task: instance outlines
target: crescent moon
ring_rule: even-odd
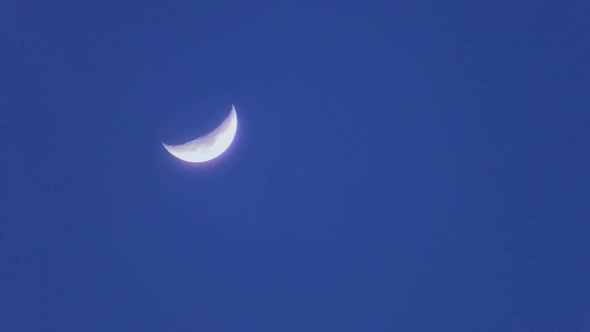
[[[179,159],[187,162],[198,163],[206,162],[216,158],[226,151],[231,144],[235,136],[237,129],[237,113],[233,104],[231,111],[228,117],[215,129],[206,135],[180,145],[169,145],[162,143],[164,147],[170,154]]]

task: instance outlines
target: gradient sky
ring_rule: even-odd
[[[235,1],[178,5],[70,3],[0,4],[0,331],[590,331],[590,2],[584,1],[557,2],[495,1]],[[234,103],[240,120],[235,142],[223,156],[207,164],[186,164],[166,153],[160,142],[178,144],[215,128]]]

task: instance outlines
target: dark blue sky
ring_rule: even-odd
[[[586,1],[556,2],[464,1],[455,2],[329,1],[216,1],[191,5],[107,5],[91,4],[1,5],[0,20],[0,331],[590,331],[590,96],[590,4]],[[160,142],[179,143],[209,131],[227,115],[235,103],[240,121],[236,140],[225,155],[207,164],[185,164],[166,153]]]

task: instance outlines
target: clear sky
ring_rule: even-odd
[[[240,1],[234,0],[180,5],[75,3],[0,4],[0,331],[590,331],[590,1]],[[177,144],[208,132],[226,117],[233,103],[240,119],[236,139],[225,155],[206,164],[186,164],[168,154],[160,143]]]

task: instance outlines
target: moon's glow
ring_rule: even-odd
[[[228,117],[213,131],[206,135],[180,145],[169,145],[162,143],[165,149],[171,154],[177,158],[184,161],[196,163],[205,162],[213,159],[219,156],[229,148],[235,136],[237,129],[237,113],[233,104],[232,109]]]

